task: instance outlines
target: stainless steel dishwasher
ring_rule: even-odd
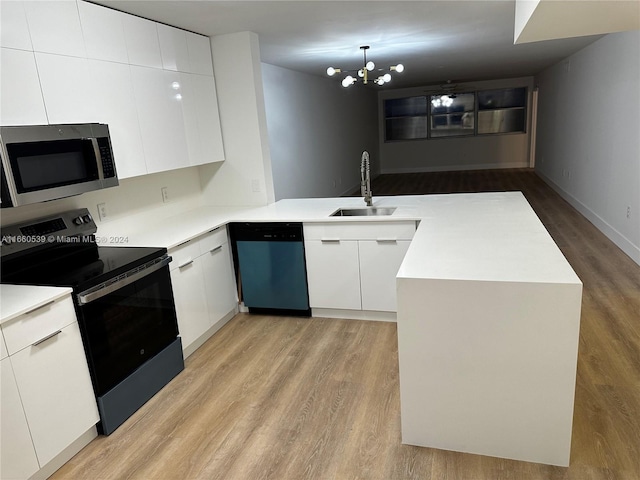
[[[302,316],[311,316],[309,302],[302,223],[257,223],[230,223],[230,232],[237,277],[241,286],[241,297],[251,313],[257,313]]]

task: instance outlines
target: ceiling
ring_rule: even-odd
[[[209,36],[252,30],[259,35],[262,62],[316,75],[324,75],[328,66],[352,69],[362,67],[361,45],[371,45],[367,57],[381,67],[403,62],[406,71],[395,76],[388,88],[409,87],[441,83],[450,80],[454,82],[474,81],[534,75],[598,39],[600,36],[587,36],[514,45],[515,0],[379,1],[277,1],[91,0],[102,5]]]

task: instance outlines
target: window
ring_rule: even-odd
[[[471,93],[436,95],[430,96],[431,117],[431,138],[442,137],[468,135],[474,135],[474,126],[475,94]]]
[[[498,89],[474,92],[454,93],[446,93],[435,95],[426,95],[384,100],[385,130],[385,141],[401,141],[406,140],[525,132],[527,91],[525,87]]]
[[[525,132],[525,120],[526,88],[513,88],[506,89],[482,91],[478,92],[478,134],[489,134],[500,133],[521,132]]]
[[[385,139],[398,140],[407,140],[412,139],[427,138],[428,111],[426,100],[426,96],[411,97],[387,100],[385,102]]]

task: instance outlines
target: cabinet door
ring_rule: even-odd
[[[0,361],[0,414],[2,426],[0,433],[0,445],[0,478],[7,479],[26,479],[35,473],[39,468],[20,397],[9,357]]]
[[[186,72],[190,72],[189,53],[187,43],[186,31],[166,25],[161,24],[157,24],[158,34],[162,59],[163,68],[168,70]]]
[[[2,48],[0,55],[0,124],[7,125],[47,124],[47,118],[35,60],[33,52]]]
[[[162,69],[162,60],[156,23],[149,20],[131,15],[125,15],[123,21],[129,64],[150,67]]]
[[[201,161],[196,164],[219,162],[225,159],[222,134],[214,76],[194,75],[190,75],[192,80],[191,85],[197,102],[195,111],[200,141],[200,147],[202,155]]]
[[[185,133],[188,147],[190,165],[200,165],[224,160],[221,129],[216,92],[213,77],[186,73],[180,73],[180,91],[182,95],[182,103]]]
[[[33,49],[23,4],[25,2],[19,1],[4,1],[0,3],[0,45],[4,47],[28,50],[32,51]]]
[[[198,258],[185,262],[179,267],[171,271],[171,276],[179,330],[182,341],[183,350],[185,350],[207,330],[210,326],[205,288],[203,281],[202,266]]]
[[[129,65],[95,60],[88,60],[89,66],[92,78],[93,89],[96,93],[95,98],[99,115],[100,122],[108,124],[119,178],[122,179],[146,174],[147,170],[134,95],[130,69]]]
[[[78,6],[82,30],[88,58],[124,63],[128,63],[127,49],[124,35],[123,20],[126,14],[114,10],[83,1],[79,1]]]
[[[24,3],[29,29],[34,51],[81,57],[86,57],[85,45],[80,22],[76,0],[37,1],[29,0]]]
[[[210,319],[210,324],[213,325],[219,321],[227,314],[236,307],[237,303],[236,291],[236,287],[232,270],[229,246],[227,242],[214,246],[200,257],[202,263],[208,310]]]
[[[305,241],[305,253],[306,259],[310,306],[316,308],[353,309],[357,310],[361,309],[358,246],[358,241],[322,240]]]
[[[51,124],[66,123],[100,122],[100,118],[88,63],[87,59],[41,53],[36,53],[36,58],[42,91],[49,121]]]
[[[38,460],[41,465],[45,465],[63,450],[99,421],[99,417],[77,321],[62,329],[59,334],[39,344],[30,346],[9,357],[11,361]]]
[[[190,72],[193,73],[211,76],[213,75],[212,53],[211,52],[210,40],[208,37],[189,32],[185,32],[187,43],[190,68]]]
[[[362,304],[362,310],[397,312],[396,294],[396,276],[411,241],[380,240],[382,241],[360,241],[359,245]]]
[[[154,173],[189,166],[189,162],[182,109],[179,77],[178,73],[130,65],[133,82],[135,99],[139,118],[142,141],[148,173]]]

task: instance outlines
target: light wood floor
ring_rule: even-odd
[[[569,469],[459,453],[401,445],[396,329],[394,323],[239,315],[187,360],[187,369],[109,437],[98,437],[51,478],[58,479],[211,479],[239,480],[360,479],[506,480],[511,479],[640,480],[640,268],[529,170],[509,170],[381,176],[372,185],[376,195],[498,190],[522,190],[584,284],[571,461]]]

